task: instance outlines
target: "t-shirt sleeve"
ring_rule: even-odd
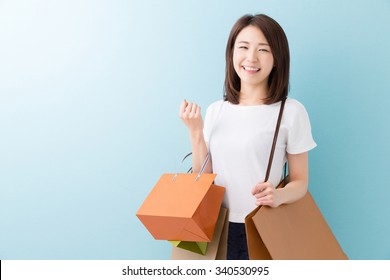
[[[316,147],[317,146],[312,136],[310,120],[307,112],[304,106],[297,101],[296,104],[294,104],[291,116],[288,121],[290,126],[288,130],[287,147],[287,152],[291,154],[297,154],[306,152]]]
[[[204,126],[203,131],[205,142],[208,143],[210,142],[210,138],[217,118],[223,106],[224,102],[220,100],[209,105],[206,111],[205,117],[204,120]]]

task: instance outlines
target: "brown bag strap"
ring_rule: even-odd
[[[276,145],[279,131],[283,113],[286,100],[286,98],[284,98],[281,103],[279,114],[275,131],[274,135],[273,142],[269,158],[268,166],[267,169],[265,179],[264,181],[266,182],[268,181],[271,169],[273,158]]]

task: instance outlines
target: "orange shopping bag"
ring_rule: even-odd
[[[202,170],[199,174],[194,173],[186,174],[163,174],[145,200],[137,212],[136,215],[156,240],[170,240],[210,242],[212,239],[221,206],[225,188],[212,184],[217,174],[202,174]]]

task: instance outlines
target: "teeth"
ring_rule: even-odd
[[[257,71],[261,69],[259,68],[245,66],[242,67],[246,70],[253,71]]]

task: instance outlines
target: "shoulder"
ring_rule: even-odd
[[[286,101],[285,108],[285,114],[291,116],[303,115],[307,115],[307,112],[305,106],[297,100],[289,97]]]
[[[212,102],[207,108],[207,110],[217,110],[215,109],[219,108],[224,105],[225,101],[221,100],[219,100]]]
[[[211,103],[207,108],[207,110],[205,116],[205,122],[206,124],[210,123],[214,123],[217,119],[220,114],[223,110],[223,107],[225,107],[227,103],[226,102],[228,101],[219,100]]]
[[[211,103],[207,108],[206,114],[215,114],[220,111],[223,106],[225,106],[227,101],[219,100]]]

